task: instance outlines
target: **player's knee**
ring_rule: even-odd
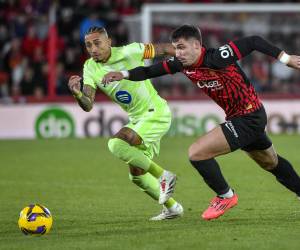
[[[269,171],[273,169],[278,165],[278,159],[277,155],[273,155],[275,156],[266,157],[262,159],[259,160],[259,165],[264,169],[268,171]]]
[[[122,150],[122,144],[124,142],[120,139],[116,138],[113,138],[109,139],[108,143],[108,147],[111,153],[116,156],[119,157]]]
[[[188,155],[190,160],[193,161],[205,160],[210,158],[210,157],[199,144],[194,143],[189,147],[188,151]]]
[[[130,171],[130,174],[133,176],[139,176],[145,174],[145,171],[143,169],[136,167],[131,166],[129,167]]]
[[[142,140],[141,138],[136,132],[129,128],[123,127],[119,132],[114,135],[114,138],[117,138],[122,140],[128,143],[129,145],[134,146],[142,144]]]

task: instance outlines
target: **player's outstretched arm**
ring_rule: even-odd
[[[278,57],[278,60],[282,61],[284,63],[288,66],[292,68],[297,69],[299,70],[300,68],[300,56],[296,55],[287,55],[283,50]]]
[[[249,54],[253,51],[256,50],[264,54],[268,55],[277,59],[288,66],[296,69],[300,69],[300,56],[294,55],[289,55],[284,51],[272,44],[267,41],[263,38],[259,36],[251,36],[232,42],[231,45],[237,54],[239,50],[240,54],[240,57],[243,57]],[[233,47],[236,46],[236,48]]]
[[[119,81],[125,79],[127,79],[133,81],[140,81],[148,79],[153,78],[167,74],[169,73],[165,71],[165,70],[162,65],[162,63],[158,63],[150,66],[143,66],[137,67],[128,71],[114,72],[110,72],[105,75],[102,80],[102,84],[106,85],[110,83],[110,82]]]
[[[236,61],[241,59],[252,53],[253,51],[257,51],[270,56],[281,61],[281,62],[295,68],[297,59],[295,56],[291,56],[287,54],[282,50],[269,42],[263,38],[259,36],[249,36],[231,42],[221,47],[217,50],[210,54],[209,61],[211,64],[221,68],[228,66]],[[288,64],[291,57],[291,65]]]
[[[81,93],[80,86],[81,88],[81,84],[80,82],[81,78],[82,77],[74,75],[76,76],[71,76],[68,83],[68,86],[71,92],[77,101],[79,105],[84,111],[88,112],[92,109],[95,97],[95,94],[96,90],[92,88],[92,87],[88,85],[84,85],[83,87],[83,91]]]
[[[102,80],[102,83],[105,84],[116,81],[119,81],[123,79],[127,79],[133,81],[140,81],[148,79],[157,77],[168,74],[173,74],[181,71],[183,66],[182,65],[176,58],[170,58],[169,60],[161,62],[148,66],[143,66],[137,67],[128,71],[114,72],[110,72],[105,75]]]
[[[268,55],[277,59],[288,66],[296,69],[300,69],[300,57],[296,55],[289,55],[284,51],[272,44],[267,41],[263,38],[259,36],[251,36],[249,37],[243,38],[243,39],[232,42],[232,44],[235,44],[240,52],[242,57],[247,55],[253,51],[256,50],[264,54]]]

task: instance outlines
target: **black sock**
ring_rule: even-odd
[[[276,176],[277,181],[293,192],[295,192],[299,197],[300,195],[300,179],[298,175],[295,171],[290,163],[285,159],[278,155],[278,165],[273,169],[268,172],[270,172],[274,175]]]
[[[207,185],[219,195],[220,195],[224,194],[228,192],[230,188],[227,183],[222,174],[219,166],[217,162],[213,157],[212,159],[196,161],[190,160],[191,163],[196,169],[203,178]]]

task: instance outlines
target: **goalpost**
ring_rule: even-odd
[[[152,41],[152,26],[154,22],[153,18],[154,14],[171,14],[169,13],[178,14],[185,14],[183,15],[198,13],[263,13],[272,13],[276,14],[283,13],[300,13],[300,4],[287,3],[287,4],[270,3],[266,4],[228,4],[223,4],[147,4],[143,5],[142,10],[141,18],[142,26],[142,41],[147,42]],[[188,17],[185,16],[181,18],[184,20],[188,20]]]

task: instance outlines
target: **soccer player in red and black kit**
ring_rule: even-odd
[[[189,147],[189,159],[191,163],[197,170],[207,184],[217,195],[211,202],[207,210],[203,212],[202,217],[206,220],[216,219],[229,209],[237,204],[238,199],[237,195],[229,186],[223,176],[215,157],[232,152],[238,149],[244,150],[259,166],[273,174],[280,183],[293,192],[300,198],[300,179],[290,163],[285,159],[277,154],[265,130],[267,119],[266,113],[262,103],[258,97],[253,86],[237,63],[238,60],[248,55],[255,50],[275,58],[293,68],[300,69],[300,56],[290,55],[258,36],[250,36],[231,42],[217,49],[202,47],[202,40],[200,30],[196,27],[189,25],[183,25],[172,33],[171,39],[176,51],[176,56],[168,60],[146,67],[139,67],[126,71],[108,73],[102,80],[104,84],[126,78],[133,81],[138,81],[159,76],[181,72],[187,76],[194,84],[200,88],[226,112],[226,121],[202,136]]]

